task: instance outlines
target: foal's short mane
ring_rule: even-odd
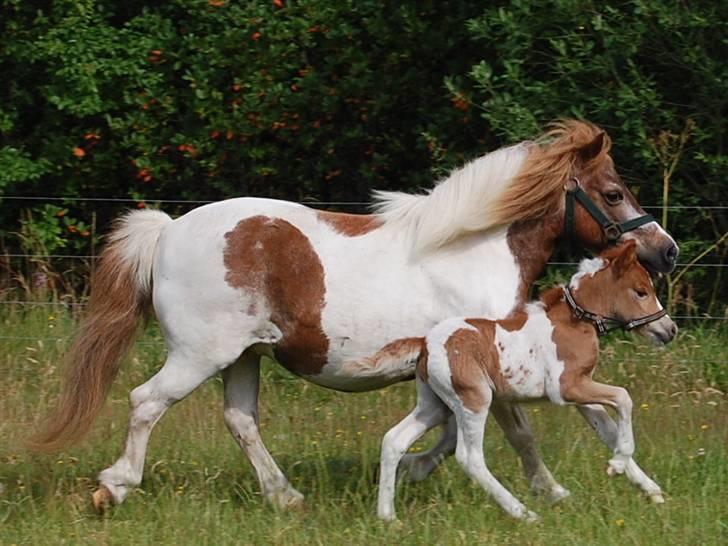
[[[536,219],[558,211],[563,205],[563,185],[572,174],[579,150],[593,141],[603,131],[593,124],[577,120],[561,120],[550,125],[549,129],[534,141],[526,141],[514,146],[502,148],[472,161],[449,175],[424,194],[374,191],[374,210],[385,223],[409,234],[415,252],[436,249],[468,233],[483,231],[524,219]],[[611,145],[611,140],[605,134],[601,150],[591,162],[596,166],[607,157]]]

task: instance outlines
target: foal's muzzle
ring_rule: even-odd
[[[666,315],[658,320],[645,325],[637,329],[636,331],[653,342],[656,346],[661,346],[665,345],[674,339],[677,333],[678,328],[674,321],[668,316]]]

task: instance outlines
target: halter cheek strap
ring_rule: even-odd
[[[573,314],[577,319],[591,322],[595,325],[598,335],[602,336],[613,330],[620,329],[628,331],[649,323],[658,320],[667,314],[667,310],[663,309],[650,315],[627,321],[612,317],[599,315],[589,311],[580,306],[576,301],[571,291],[570,287],[564,285],[563,290],[565,299]]]
[[[565,222],[565,231],[568,238],[575,239],[575,225],[574,218],[575,204],[577,200],[600,226],[607,237],[608,243],[613,244],[620,238],[623,233],[633,230],[645,224],[655,221],[653,215],[647,214],[619,223],[612,222],[581,188],[578,178],[572,177],[569,181],[574,183],[568,187],[566,191]]]

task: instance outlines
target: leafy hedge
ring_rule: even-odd
[[[667,179],[671,205],[728,203],[724,177],[728,161],[724,153],[726,96],[726,2],[645,0],[606,4],[571,0],[490,2],[462,1],[281,0],[236,2],[219,0],[126,1],[60,0],[53,2],[0,1],[0,196],[22,195],[214,200],[236,195],[261,195],[297,200],[366,201],[371,188],[410,189],[431,185],[433,178],[468,157],[538,133],[548,121],[561,116],[581,116],[603,125],[614,136],[617,165],[646,204],[660,204]],[[95,223],[105,224],[120,208],[118,203],[59,203],[23,211],[4,200],[0,218],[7,248],[19,244],[46,252],[85,250],[93,243]],[[668,228],[678,236],[687,257],[693,257],[728,230],[726,215],[706,212],[668,215]],[[689,276],[713,302],[725,299],[719,279],[706,277],[706,270],[692,269]],[[725,258],[725,244],[710,254],[716,260]]]

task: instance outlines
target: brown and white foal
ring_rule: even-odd
[[[546,398],[556,404],[575,404],[602,440],[614,452],[607,469],[610,475],[623,473],[657,503],[664,502],[660,487],[646,475],[633,459],[634,441],[631,420],[632,401],[626,389],[596,382],[592,378],[598,359],[598,334],[617,328],[633,329],[661,346],[675,337],[677,328],[658,301],[649,275],[636,259],[634,241],[605,251],[599,257],[583,261],[567,287],[560,286],[546,291],[539,302],[531,303],[504,320],[452,318],[441,322],[430,331],[417,365],[417,405],[411,413],[385,435],[382,445],[378,516],[389,521],[395,518],[394,501],[396,469],[407,449],[428,430],[446,420],[452,412],[457,420],[457,459],[467,473],[492,495],[505,511],[517,518],[534,519],[536,514],[526,509],[489,471],[485,463],[483,449],[484,430],[489,407],[494,397],[515,401]],[[616,410],[618,420],[616,424],[602,406],[610,406]]]

